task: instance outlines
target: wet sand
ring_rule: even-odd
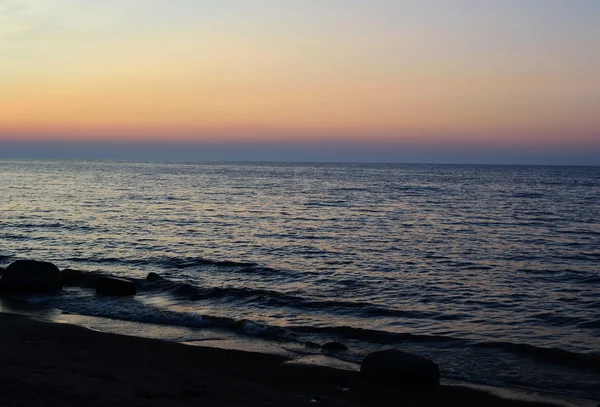
[[[473,389],[457,386],[441,386],[436,390],[402,389],[362,382],[359,373],[319,366],[308,366],[286,363],[286,358],[281,356],[187,345],[157,340],[103,333],[71,325],[42,322],[17,315],[0,313],[0,406],[272,406],[448,406],[540,406],[544,405],[504,399]]]

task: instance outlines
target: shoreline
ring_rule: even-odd
[[[470,386],[444,384],[434,391],[408,390],[377,386],[362,381],[358,372],[311,364],[287,363],[291,360],[286,356],[194,345],[101,332],[74,325],[41,321],[21,315],[0,313],[0,367],[0,398],[8,405],[39,406],[108,405],[170,406],[177,405],[226,405],[231,406],[268,405],[367,406],[371,405],[438,406],[442,404],[501,406],[546,406],[555,404],[503,398],[508,392],[490,394],[489,390]]]

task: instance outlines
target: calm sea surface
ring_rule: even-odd
[[[351,348],[338,358],[357,362],[368,351],[390,345],[424,355],[438,361],[445,377],[502,385],[520,386],[600,398],[600,167],[552,167],[421,165],[176,164],[60,161],[0,161],[0,267],[20,258],[48,260],[63,268],[105,272],[137,280],[139,295],[133,299],[102,298],[85,288],[67,288],[60,296],[24,298],[26,304],[86,325],[84,317],[96,317],[103,329],[118,331],[122,321],[134,321],[141,336],[148,332],[169,340],[194,341],[218,331],[241,337],[260,337],[310,355],[306,342],[342,341]],[[143,281],[150,271],[167,279],[153,284]],[[4,301],[0,308],[11,311],[22,306]]]

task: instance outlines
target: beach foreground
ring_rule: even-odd
[[[441,386],[436,391],[410,390],[379,386],[361,381],[359,373],[318,366],[287,364],[284,357],[271,355],[193,346],[163,341],[103,333],[76,326],[36,321],[23,316],[0,313],[0,401],[3,406],[96,406],[105,405],[152,406],[199,405],[206,406],[311,405],[334,406],[390,406],[394,405],[417,406],[459,405],[464,406],[543,406],[521,401],[506,400],[472,389],[453,386]]]

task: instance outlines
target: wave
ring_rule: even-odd
[[[600,231],[596,231],[588,229],[578,229],[576,230],[559,230],[557,231],[561,234],[572,234],[576,235],[593,236],[600,236]]]
[[[513,197],[520,198],[542,198],[546,195],[545,194],[532,192],[523,192],[521,193],[517,193],[513,194]]]
[[[107,229],[100,228],[93,226],[60,222],[59,220],[58,222],[38,223],[15,223],[8,225],[12,228],[17,230],[24,229],[57,229],[73,231],[97,231],[95,232],[107,231]]]
[[[317,327],[312,327],[305,326],[301,327],[293,327],[288,329],[295,333],[324,334],[334,336],[344,340],[356,340],[384,345],[397,344],[404,342],[425,343],[423,342],[452,343],[466,342],[464,340],[448,336],[429,335],[405,333],[398,333],[347,326]]]
[[[392,309],[384,306],[363,301],[323,300],[306,298],[294,293],[284,293],[267,289],[240,287],[203,287],[184,282],[173,281],[165,278],[155,273],[150,273],[146,279],[128,278],[136,283],[139,294],[150,293],[169,296],[179,299],[191,301],[216,300],[227,300],[233,302],[252,302],[271,307],[283,307],[299,309],[320,311],[325,310],[339,314],[345,313],[365,317],[392,317],[410,319],[422,319],[455,320],[461,319],[462,315],[450,315],[424,311]],[[91,272],[68,269],[64,269],[63,274],[63,286],[70,287],[93,288],[98,277],[107,274],[99,272]]]
[[[600,319],[597,319],[597,320],[582,322],[577,325],[578,328],[599,329],[600,329]]]
[[[4,234],[0,234],[0,238],[7,240],[18,240],[16,241],[27,240],[36,241],[51,240],[47,237],[43,236],[33,236],[26,234],[21,235],[17,234],[6,233]]]
[[[52,223],[25,223],[13,225],[15,227],[21,229],[42,228],[64,228],[66,225],[60,222],[54,222]]]
[[[309,202],[305,203],[306,208],[307,207],[334,207],[345,206],[349,203],[345,200],[332,200],[334,201],[322,202]]]
[[[345,326],[320,327],[306,326],[298,326],[278,327],[246,319],[241,319],[188,312],[173,311],[160,308],[140,302],[130,297],[106,297],[88,296],[70,291],[57,296],[34,296],[26,299],[28,304],[51,306],[64,312],[111,319],[171,326],[179,326],[195,328],[218,328],[236,332],[244,335],[259,336],[269,340],[302,342],[302,335],[307,334],[317,334],[321,336],[338,338],[342,340],[356,340],[381,344],[396,344],[404,342],[422,343],[426,342],[447,343],[463,343],[463,340],[446,336],[424,335],[405,333],[396,333]]]
[[[396,333],[384,331],[365,329],[347,326],[338,327],[299,327],[289,328],[290,332],[297,333],[326,334],[342,340],[356,340],[383,345],[418,344],[428,344],[428,346],[448,347],[460,349],[465,349],[471,347],[505,351],[517,356],[528,358],[540,363],[546,363],[573,368],[590,370],[595,373],[600,373],[600,354],[594,353],[580,353],[557,348],[548,348],[535,346],[530,344],[503,342],[477,342],[445,335],[431,335],[404,333]]]
[[[348,326],[274,326],[252,320],[162,309],[139,301],[135,298],[121,298],[89,296],[83,291],[68,291],[58,296],[30,297],[27,302],[34,305],[46,305],[66,312],[112,319],[171,326],[180,326],[200,329],[209,327],[228,330],[242,335],[259,336],[268,340],[300,343],[309,338],[319,337],[323,340],[358,341],[369,347],[385,345],[398,346],[403,345],[417,345],[461,351],[470,348],[486,349],[507,352],[517,356],[531,359],[536,362],[591,371],[595,374],[600,373],[600,354],[592,353],[580,353],[557,348],[545,348],[523,343],[497,342],[475,342],[471,340],[447,335],[434,335],[392,332]],[[600,321],[592,321],[594,325]]]
[[[204,315],[194,312],[180,312],[161,309],[141,303],[132,298],[92,297],[67,298],[63,301],[59,298],[44,297],[46,298],[32,297],[26,301],[31,304],[44,304],[53,306],[62,311],[81,315],[106,318],[116,320],[147,323],[156,325],[177,326],[196,328],[203,328],[210,327],[230,330],[244,335],[259,336],[278,341],[286,341],[293,340],[292,334],[282,328],[265,325],[254,321],[224,317]]]
[[[581,271],[570,269],[557,270],[537,269],[519,269],[518,272],[526,273],[526,274],[539,276],[538,278],[550,282],[562,283],[566,282],[582,284],[600,284],[600,274],[596,274],[588,271]]]
[[[173,269],[171,268],[182,269],[211,266],[236,268],[237,267],[244,269],[253,268],[263,271],[275,271],[264,267],[259,267],[256,263],[244,262],[240,262],[228,260],[213,260],[200,257],[179,257],[157,256],[141,259],[137,258],[133,259],[109,257],[94,257],[78,258],[74,257],[65,259],[65,261],[77,262],[77,263],[122,265],[137,266],[143,266],[152,265],[160,268]]]
[[[482,348],[493,348],[503,350],[515,354],[528,357],[538,362],[565,365],[572,367],[589,369],[600,374],[600,354],[590,353],[579,353],[556,348],[551,348],[539,347],[528,344],[518,344],[506,342],[483,342],[473,345]]]
[[[201,287],[186,283],[175,282],[156,275],[154,281],[146,282],[141,285],[142,290],[159,292],[177,297],[183,297],[192,301],[197,301],[209,299],[229,299],[235,301],[259,302],[263,305],[274,307],[289,307],[298,309],[333,310],[339,312],[348,312],[358,316],[373,317],[395,317],[417,319],[443,318],[439,313],[420,311],[391,309],[380,305],[362,301],[350,301],[309,299],[296,294],[256,288],[222,287]],[[452,316],[452,319],[459,319],[461,316]]]
[[[182,269],[203,266],[233,267],[243,267],[245,268],[258,266],[256,263],[244,262],[240,262],[228,260],[213,260],[200,257],[156,257],[156,258],[147,259],[154,264],[170,268]]]

